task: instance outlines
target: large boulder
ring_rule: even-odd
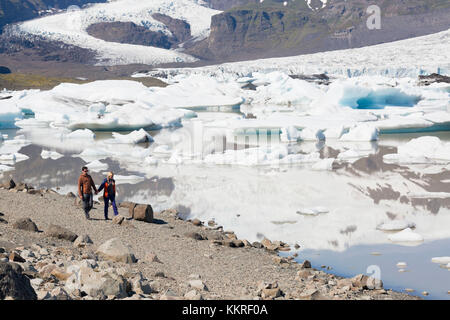
[[[13,226],[14,228],[24,230],[33,232],[37,232],[39,231],[36,224],[29,218],[23,218],[16,220],[13,224]]]
[[[135,206],[133,209],[132,218],[135,220],[142,221],[150,223],[153,221],[153,210],[151,206],[149,205],[140,205],[142,204]]]
[[[132,263],[136,262],[136,258],[135,258],[134,254],[129,247],[118,238],[114,238],[107,241],[100,246],[97,250],[97,254],[105,259],[119,262]]]
[[[68,268],[68,272],[72,274],[67,280],[65,284],[65,289],[68,293],[77,291],[84,292],[88,295],[95,298],[100,298],[104,296],[114,296],[118,298],[123,298],[127,296],[127,281],[123,277],[113,273],[99,272],[94,271],[90,266],[83,266],[73,265]]]
[[[46,233],[48,236],[53,237],[60,239],[64,239],[72,242],[75,241],[78,236],[76,234],[69,230],[63,227],[55,225],[52,224],[47,230]]]
[[[22,274],[22,269],[19,265],[12,263],[0,262],[0,300],[10,297],[16,300],[36,300],[37,298],[36,293],[32,287],[28,278]]]

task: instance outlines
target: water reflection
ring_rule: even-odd
[[[314,142],[293,144],[289,147],[292,152],[320,152],[321,158],[338,157],[331,171],[313,171],[307,166],[298,165],[250,167],[197,164],[173,165],[165,163],[154,165],[145,164],[140,160],[133,160],[131,153],[140,153],[153,146],[113,146],[123,152],[95,157],[118,175],[143,177],[142,181],[118,184],[118,201],[131,201],[151,204],[157,211],[176,206],[184,218],[193,216],[206,220],[212,219],[237,233],[238,237],[254,241],[266,237],[291,243],[299,243],[302,247],[300,258],[310,258],[314,263],[331,265],[339,274],[350,275],[363,272],[368,265],[374,263],[382,267],[385,284],[393,288],[410,287],[431,292],[430,297],[448,298],[443,292],[450,275],[448,271],[429,264],[431,256],[449,256],[450,222],[450,198],[445,194],[450,193],[450,174],[444,165],[438,166],[429,171],[430,166],[405,166],[383,163],[383,155],[394,152],[403,139],[396,140],[391,136],[383,137],[379,143],[356,144],[335,142],[319,143]],[[58,188],[61,193],[76,192],[76,183],[82,167],[88,160],[77,156],[87,145],[82,143],[65,144],[54,137],[43,138],[37,131],[26,137],[34,143],[21,148],[20,153],[27,155],[29,159],[15,164],[15,171],[3,173],[4,178],[11,177],[38,187]],[[414,247],[406,247],[393,244],[388,240],[388,233],[376,229],[382,223],[402,219],[414,222],[416,227],[415,231],[424,237],[425,241]],[[392,267],[399,261],[407,258],[411,261],[411,273],[400,274]],[[339,160],[339,155],[349,149],[360,150],[361,156],[352,160]],[[64,156],[56,160],[41,158],[41,151],[50,149],[60,153]],[[96,183],[100,184],[105,174],[101,172],[91,172]],[[319,213],[311,215],[297,214],[306,211],[312,212],[320,207]],[[109,133],[103,133],[97,140],[110,139]],[[383,252],[379,258],[368,254],[373,251]],[[157,138],[161,132],[152,132]]]

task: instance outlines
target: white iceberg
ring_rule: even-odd
[[[320,214],[329,213],[329,209],[328,209],[324,207],[316,207],[312,208],[303,208],[297,211],[296,213],[300,215],[311,216],[316,216]]]
[[[409,221],[403,220],[395,220],[389,222],[383,223],[378,226],[377,227],[378,230],[385,231],[400,231],[409,228],[414,228],[416,227],[415,223]]]
[[[87,164],[86,165],[90,171],[96,172],[100,172],[108,169],[108,165],[105,163],[100,162],[99,160],[96,160]]]
[[[356,125],[355,127],[350,129],[348,133],[343,134],[340,139],[342,141],[374,141],[378,140],[379,133],[379,129],[372,125],[362,124],[360,125]]]
[[[393,242],[396,243],[416,243],[423,242],[424,240],[423,236],[419,234],[412,231],[411,228],[406,228],[404,230],[389,236],[388,239]]]
[[[384,155],[383,159],[387,162],[393,162],[402,164],[433,163],[450,163],[450,142],[442,142],[438,137],[428,136],[424,136],[411,140],[405,144],[398,147],[398,150],[396,154],[390,154]]]
[[[441,264],[441,265],[445,265],[450,263],[450,258],[449,256],[446,256],[442,257],[434,257],[430,260],[434,263]]]
[[[63,155],[55,151],[43,150],[42,149],[41,156],[44,159],[49,159],[56,160],[63,157]]]

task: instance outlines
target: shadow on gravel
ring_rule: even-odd
[[[167,222],[163,220],[157,219],[153,219],[152,223],[154,224],[163,225],[167,224]]]

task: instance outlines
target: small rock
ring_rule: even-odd
[[[280,289],[278,288],[270,288],[266,289],[263,289],[262,292],[261,297],[264,298],[274,299],[281,296],[282,293]]]
[[[112,219],[112,223],[115,224],[119,225],[123,223],[121,222],[123,222],[125,218],[122,216],[118,215],[116,216]]]
[[[303,269],[307,269],[311,268],[311,264],[308,260],[304,260],[303,263],[300,264],[300,268]]]
[[[185,299],[190,300],[203,300],[203,298],[201,294],[195,290],[190,290],[192,291],[187,292],[184,296]]]
[[[198,219],[193,219],[192,222],[193,225],[196,226],[202,226],[202,222]]]
[[[136,258],[130,248],[119,239],[118,238],[114,238],[107,241],[100,246],[97,250],[97,254],[108,260],[116,261],[119,262],[132,263],[136,262]]]
[[[46,233],[48,236],[66,240],[73,242],[74,242],[77,237],[77,235],[71,231],[63,227],[55,225],[52,224],[47,230]]]
[[[186,232],[185,235],[186,237],[194,239],[199,241],[204,240],[204,238],[201,234],[194,232]]]
[[[159,259],[156,254],[150,252],[145,255],[145,261],[152,263],[162,263]]]
[[[316,300],[320,295],[319,291],[316,289],[310,288],[312,289],[307,289],[302,292],[299,297],[302,300]]]
[[[71,300],[70,296],[69,295],[63,288],[59,287],[58,287],[54,289],[53,289],[50,294],[54,300]]]
[[[430,294],[426,291],[423,291],[422,294],[423,296],[427,296]]]
[[[254,247],[259,249],[263,248],[263,245],[259,242],[255,241],[257,242],[253,242],[252,245]]]
[[[9,257],[9,261],[14,262],[18,262],[22,263],[27,261],[26,260],[20,256],[17,252],[14,251],[10,253]]]
[[[83,235],[78,237],[77,237],[75,241],[74,242],[74,247],[79,247],[79,248],[88,246],[89,244],[93,244],[93,242],[89,236],[87,235]]]
[[[415,291],[415,290],[410,288],[406,288],[405,291],[411,293]]]
[[[204,283],[200,280],[191,280],[189,281],[188,282],[189,286],[195,289],[202,291],[202,290],[207,291],[208,291],[208,289]]]

